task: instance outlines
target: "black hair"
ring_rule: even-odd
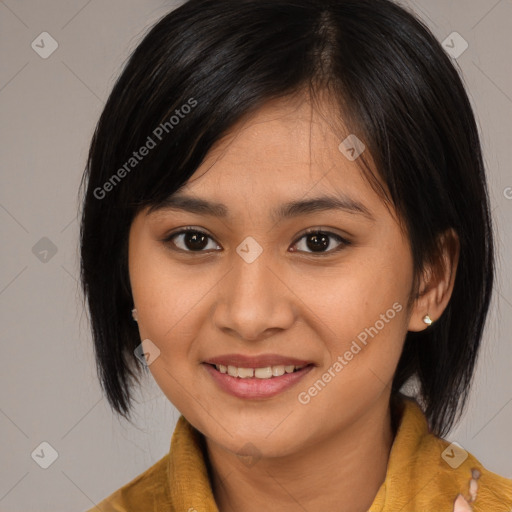
[[[290,97],[307,89],[313,95],[326,92],[336,103],[332,112],[365,143],[380,180],[364,171],[373,184],[393,206],[408,232],[416,280],[427,264],[439,260],[439,237],[451,228],[459,237],[460,255],[452,297],[441,317],[429,328],[420,332],[408,332],[392,385],[393,397],[412,376],[419,380],[419,392],[432,432],[443,436],[460,416],[468,395],[490,301],[494,277],[494,248],[488,194],[478,131],[471,105],[457,68],[427,27],[406,9],[388,0],[190,0],[166,15],[149,30],[130,57],[109,96],[94,133],[81,186],[84,190],[81,226],[81,283],[89,309],[99,378],[112,408],[126,419],[130,414],[133,378],[137,383],[142,371],[133,351],[141,343],[137,326],[130,315],[133,306],[128,273],[128,233],[135,215],[145,207],[156,207],[187,182],[213,146],[239,121],[271,100]]]

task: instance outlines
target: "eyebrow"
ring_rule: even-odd
[[[358,201],[345,195],[338,196],[321,196],[303,200],[296,200],[285,203],[271,211],[271,215],[274,220],[281,220],[317,212],[333,210],[344,211],[348,213],[362,215],[374,222],[375,218],[368,209],[368,208]],[[160,203],[150,208],[150,213],[168,210],[179,210],[197,214],[208,215],[221,218],[225,218],[229,217],[229,208],[224,204],[182,194],[175,194],[169,196]]]

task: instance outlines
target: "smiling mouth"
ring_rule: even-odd
[[[252,368],[238,367],[230,365],[214,364],[209,365],[213,367],[222,374],[227,374],[232,377],[243,379],[270,379],[293,373],[299,371],[308,365],[294,366],[296,365],[277,365],[262,367]]]
[[[231,355],[229,356],[221,356],[203,363],[206,370],[220,389],[229,394],[242,399],[260,399],[265,400],[273,397],[293,387],[309,373],[316,365],[303,360],[291,360],[287,357],[269,355],[257,357],[246,357],[239,355]],[[277,363],[289,363],[287,364],[275,364]]]

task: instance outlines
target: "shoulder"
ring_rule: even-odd
[[[154,510],[165,509],[170,510],[170,495],[168,473],[169,454],[167,454],[145,471],[85,512],[132,512],[144,510]]]
[[[430,464],[435,470],[433,477],[439,497],[449,496],[454,501],[460,492],[468,501],[473,500],[472,505],[474,512],[512,512],[512,480],[493,472],[485,467],[474,455],[458,445],[437,437],[430,435],[427,444],[432,448]],[[434,463],[435,454],[441,454]]]
[[[428,428],[425,416],[416,402],[408,401],[406,405],[406,412],[400,439],[401,447],[395,458],[395,470],[391,476],[403,478],[406,472],[409,485],[409,497],[413,496],[414,510],[425,511],[432,507],[436,510],[452,512],[455,500],[460,493],[470,502],[474,512],[512,512],[512,479],[497,474],[484,467],[482,463],[472,454],[459,445],[434,435]],[[395,486],[401,486],[400,481],[394,481]]]

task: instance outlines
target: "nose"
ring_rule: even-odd
[[[219,284],[218,292],[213,319],[216,327],[240,339],[253,342],[263,340],[283,330],[289,329],[295,320],[297,308],[294,302],[296,297],[286,283],[284,273],[266,256],[264,251],[257,259],[249,263],[235,253],[232,267]]]

